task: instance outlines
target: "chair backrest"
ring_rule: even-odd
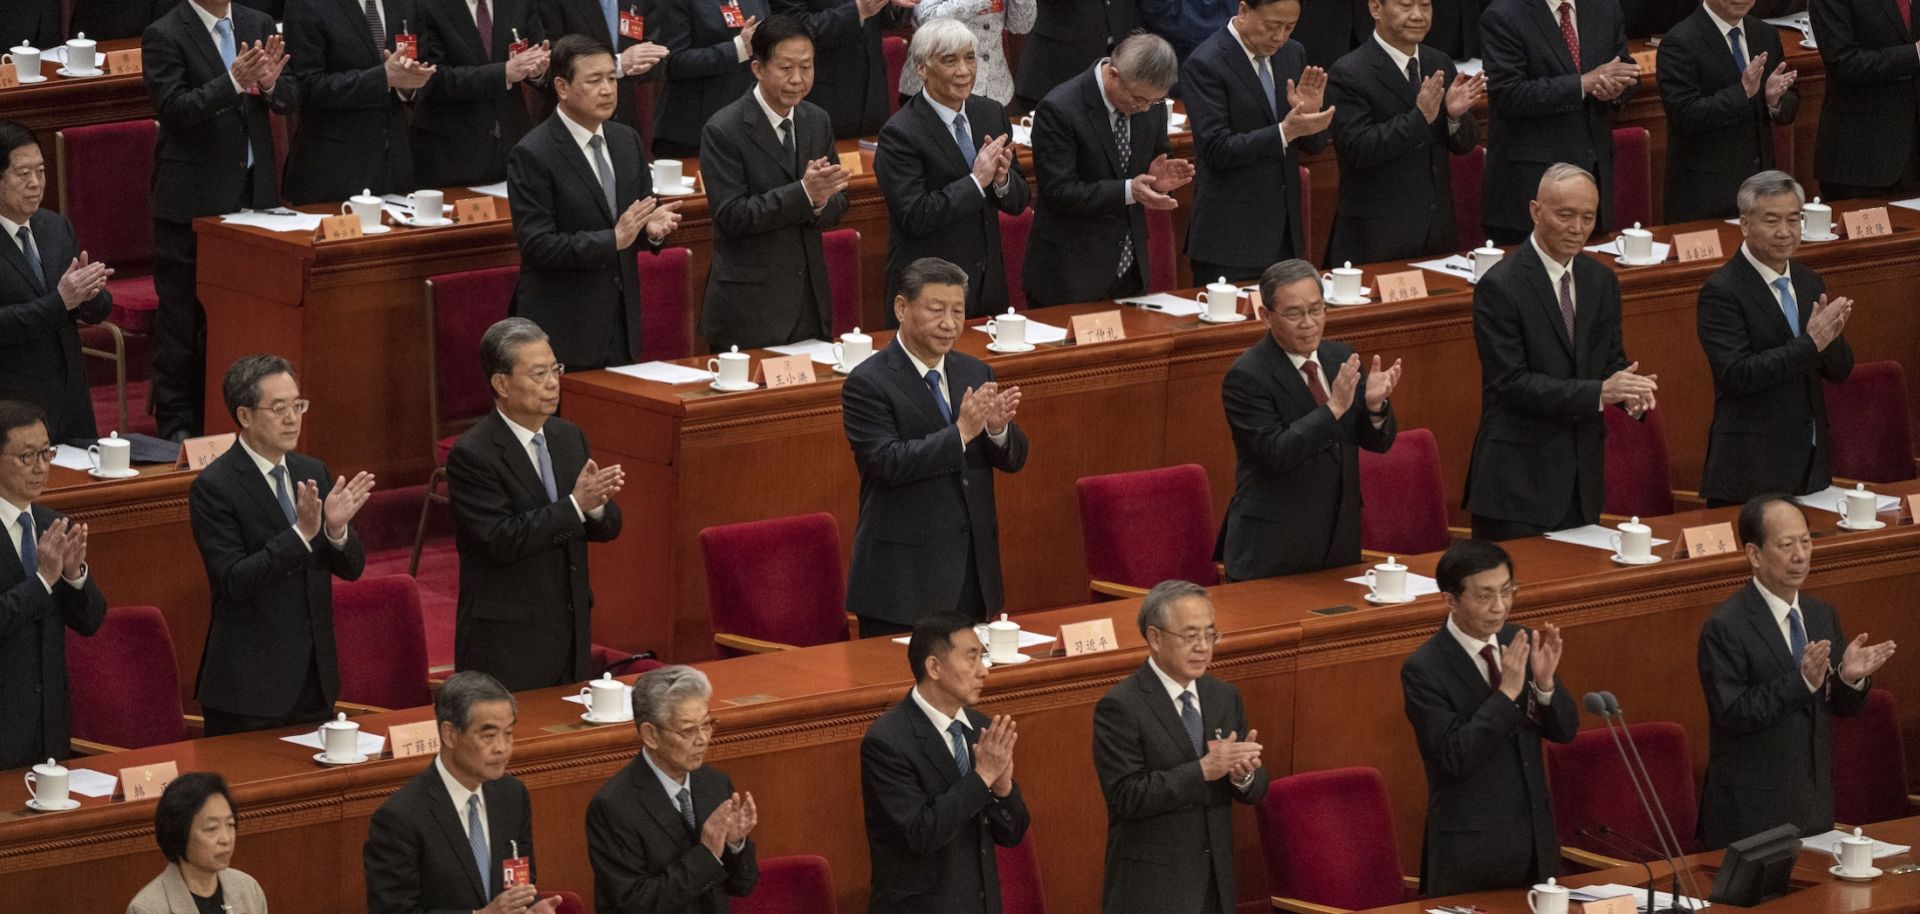
[[[698,534],[706,572],[711,621],[713,631],[800,646],[808,646],[847,640],[843,582],[837,525],[832,514],[816,513],[705,528]]]
[[[1480,200],[1485,164],[1485,145],[1476,145],[1467,154],[1450,156],[1451,194],[1459,245],[1464,248],[1478,247],[1484,238],[1480,215]]]
[[[1170,210],[1148,210],[1146,214],[1149,276],[1146,292],[1159,292],[1171,290],[1177,286],[1176,238]]]
[[[153,171],[158,125],[153,119],[144,118],[131,121],[65,128],[55,133],[55,157],[60,179],[58,195],[60,210],[72,222],[79,248],[87,251],[91,259],[108,263],[123,277],[150,270],[153,255],[149,183]]]
[[[653,79],[635,79],[633,88],[635,105],[636,128],[640,135],[645,148],[651,149],[653,136],[653,113],[657,94],[656,85],[658,81]]]
[[[1658,408],[1648,410],[1638,422],[1621,409],[1607,408],[1602,411],[1607,431],[1604,461],[1604,511],[1611,514],[1645,517],[1669,515],[1675,511],[1662,413]]]
[[[1832,475],[1874,483],[1904,481],[1915,477],[1914,453],[1903,368],[1898,361],[1858,362],[1847,380],[1838,384],[1828,382],[1825,390]]]
[[[1209,585],[1219,582],[1212,556],[1217,531],[1211,509],[1211,492],[1205,468],[1196,463],[1158,469],[1084,477],[1076,481],[1088,578],[1148,589],[1169,578]]]
[[[1605,827],[1654,849],[1661,845],[1649,823],[1611,736],[1604,726],[1581,731],[1570,744],[1546,743],[1548,779],[1560,844],[1583,847],[1605,855],[1641,861],[1649,855],[1626,853],[1632,848],[1624,841],[1621,847],[1595,846],[1595,842],[1580,835],[1581,829],[1596,833]],[[1673,722],[1640,722],[1628,727],[1676,836],[1683,844],[1682,854],[1698,851],[1695,836],[1697,812],[1692,760],[1685,729]]]
[[[824,233],[822,239],[832,301],[832,322],[831,333],[834,338],[862,324],[863,296],[861,269],[860,233],[856,229],[844,228]]]
[[[883,36],[882,47],[886,65],[886,81],[884,86],[890,115],[898,111],[900,100],[899,88],[908,53],[908,42],[902,36]]]
[[[1002,914],[1046,914],[1045,894],[1035,850],[1035,834],[1031,824],[1021,842],[1012,848],[996,845],[996,858],[1002,901]]]
[[[685,247],[671,247],[658,252],[642,251],[637,254],[642,306],[641,361],[678,359],[692,355],[692,326],[689,303],[692,299],[690,280],[691,251]]]
[[[1836,717],[1833,732],[1833,778],[1836,821],[1855,825],[1913,816],[1905,776],[1905,763],[1895,699],[1891,690],[1871,688],[1865,707],[1854,717]]]
[[[165,617],[158,608],[150,606],[111,607],[100,629],[92,637],[83,637],[69,629],[65,636],[65,653],[68,670],[71,731],[73,737],[130,749],[181,741],[192,738],[184,721],[173,643]]]
[[[824,857],[811,854],[760,858],[759,863],[759,878],[753,893],[745,898],[731,899],[732,914],[838,914],[829,862]]]
[[[576,893],[564,890],[557,891],[541,891],[538,896],[540,900],[550,897],[558,897],[559,901],[555,914],[588,914],[582,901]]]
[[[651,658],[638,658],[632,659],[637,652],[623,650],[610,646],[593,642],[590,649],[590,666],[595,678],[604,673],[611,672],[617,677],[642,673],[667,665],[662,661]]]
[[[1273,780],[1256,813],[1270,894],[1333,907],[1360,909],[1396,904],[1407,900],[1390,806],[1383,777],[1376,768],[1354,767],[1306,772]]]
[[[1304,258],[1310,263],[1319,263],[1319,246],[1313,231],[1312,212],[1313,204],[1311,174],[1308,168],[1303,165],[1298,167],[1300,190],[1299,201],[1301,229],[1304,240],[1299,246]],[[1194,281],[1198,283],[1205,282],[1200,278],[1195,276]]]
[[[397,574],[334,582],[332,592],[335,639],[338,646],[339,699],[384,708],[413,708],[433,703],[427,683],[427,655],[419,589],[415,577]]]
[[[1428,428],[1400,429],[1391,448],[1385,454],[1359,451],[1359,470],[1363,497],[1361,542],[1364,548],[1397,555],[1420,554],[1445,550],[1450,542],[1443,476],[1436,439]]]
[[[463,428],[492,408],[493,393],[477,362],[481,340],[488,326],[508,316],[518,275],[517,265],[434,275],[425,280],[428,321],[434,332],[433,344],[427,348],[432,432],[436,440],[455,431],[449,425]]]
[[[1612,229],[1631,226],[1637,223],[1650,226],[1655,223],[1652,202],[1650,144],[1649,132],[1643,126],[1616,127],[1611,134],[1614,146],[1612,192]]]
[[[1028,306],[1025,294],[1022,273],[1024,266],[1028,239],[1033,219],[1033,209],[1029,207],[1016,216],[1000,211],[998,215],[1004,268],[1008,293],[1007,302],[1012,308],[1024,312]]]
[[[1796,147],[1792,125],[1772,125],[1771,130],[1776,169],[1792,174],[1795,170]]]

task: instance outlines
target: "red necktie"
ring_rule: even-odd
[[[476,27],[479,33],[484,52],[490,60],[493,54],[492,44],[493,36],[493,24],[489,6],[489,0],[478,0],[475,10]],[[1563,7],[1563,23],[1564,21],[1564,5]]]
[[[1558,8],[1561,31],[1571,56],[1576,73],[1583,72],[1582,68],[1579,41],[1572,17],[1572,4],[1566,0],[1562,0]]]
[[[1899,10],[1903,23],[1911,33],[1912,24],[1911,15],[1911,0],[1896,0],[1896,4]]]
[[[1328,401],[1328,394],[1320,379],[1317,364],[1310,360],[1302,363],[1301,371],[1311,394],[1318,405],[1325,405]]]
[[[1490,643],[1480,648],[1479,655],[1486,664],[1490,681],[1490,685],[1493,690],[1499,690],[1502,683],[1502,673],[1495,656],[1494,649]]]

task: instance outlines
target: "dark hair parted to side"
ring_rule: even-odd
[[[550,64],[549,71],[555,78],[565,78],[570,82],[575,79],[575,63],[581,59],[599,55],[614,56],[613,52],[605,43],[581,34],[568,34],[552,42],[550,50]]]
[[[193,822],[208,799],[215,795],[225,797],[237,821],[239,811],[222,776],[212,772],[190,772],[176,778],[167,785],[157,803],[155,811],[155,839],[163,855],[169,862],[178,863],[185,859]]]
[[[233,420],[238,424],[237,409],[243,407],[259,407],[260,382],[273,375],[282,373],[294,375],[293,367],[284,357],[268,354],[244,356],[234,362],[225,373],[222,384],[223,400]]]
[[[1466,578],[1505,565],[1511,575],[1514,571],[1513,562],[1504,548],[1490,541],[1475,539],[1468,539],[1453,544],[1445,551],[1437,564],[1435,575],[1440,591],[1459,597],[1464,590]]]
[[[48,426],[47,414],[40,406],[24,400],[9,399],[0,401],[0,445],[5,443],[14,429],[29,427],[36,423]]]
[[[493,677],[481,671],[468,670],[456,673],[445,682],[435,697],[435,718],[437,723],[452,723],[457,731],[463,731],[467,728],[473,707],[481,702],[506,701],[517,715],[517,701],[512,693]]]
[[[32,132],[22,124],[11,120],[0,120],[0,168],[10,164],[11,155],[14,150],[27,146],[37,146],[37,140]]]
[[[549,340],[549,335],[533,321],[519,317],[509,317],[496,322],[486,330],[481,341],[480,355],[484,376],[489,382],[495,374],[512,374],[517,362],[517,350],[521,345]]]
[[[1140,605],[1137,622],[1142,638],[1146,637],[1147,628],[1151,626],[1178,635],[1168,627],[1172,607],[1182,600],[1194,597],[1209,599],[1207,590],[1199,584],[1177,579],[1170,579],[1160,583],[1150,590]]]
[[[1273,302],[1278,289],[1301,281],[1311,279],[1315,282],[1315,289],[1319,290],[1320,273],[1317,267],[1302,259],[1295,258],[1277,262],[1269,266],[1262,274],[1258,288],[1260,296],[1259,305],[1269,309],[1273,308]]]
[[[1782,503],[1801,513],[1804,520],[1804,511],[1784,493],[1767,493],[1752,497],[1743,506],[1738,516],[1738,535],[1742,545],[1764,546],[1767,535],[1766,526],[1767,507],[1776,503]]]
[[[912,262],[902,272],[899,278],[898,293],[911,302],[918,300],[923,290],[930,285],[955,285],[965,291],[969,283],[968,275],[957,265],[938,257],[923,257]]]
[[[908,647],[908,657],[916,683],[924,682],[926,675],[926,661],[929,657],[944,654],[952,647],[952,635],[962,631],[971,631],[976,623],[971,619],[954,612],[941,612],[929,616],[916,624],[911,634]]]
[[[771,16],[757,26],[751,42],[750,55],[752,59],[764,63],[769,60],[775,48],[784,41],[794,38],[804,38],[811,44],[815,43],[815,37],[812,30],[803,19],[792,15],[780,14]]]

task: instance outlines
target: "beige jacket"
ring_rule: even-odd
[[[188,889],[178,863],[170,865],[137,893],[127,908],[127,914],[197,914],[198,909]],[[254,878],[234,868],[229,868],[218,873],[225,905],[230,914],[268,914],[268,906],[262,889]]]

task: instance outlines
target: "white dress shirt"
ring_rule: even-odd
[[[939,387],[951,413],[957,417],[960,405],[953,395],[950,378],[945,368],[944,355],[932,365],[922,362],[903,341],[901,348],[907,355],[920,378],[925,379],[929,371],[934,370],[940,371]],[[1008,439],[1009,430],[1006,426],[997,432],[987,429],[987,438],[996,446],[1004,447]],[[963,451],[967,443],[963,439],[960,443]]]
[[[955,121],[963,112],[947,107],[934,99],[930,93],[922,91],[921,95],[933,109],[945,127],[946,133],[950,139],[954,136]],[[1011,170],[1008,177],[995,185],[996,192],[1004,192],[1011,180]],[[984,197],[986,190],[976,175],[970,173],[969,176]],[[971,170],[972,163],[970,159],[967,164]],[[957,139],[954,146],[958,148]]]
[[[922,696],[917,687],[910,690],[910,696],[918,708],[925,714],[946,747],[950,755],[957,759],[948,730],[953,722],[957,721],[969,732],[974,728],[963,712],[957,717],[950,717],[936,708]]]
[[[1528,240],[1544,267],[1551,293],[1554,297],[1552,304],[1557,311],[1561,277],[1572,270],[1572,258],[1562,264],[1541,248],[1536,235],[1529,233]],[[1578,306],[1576,277],[1574,282],[1569,284],[1568,301],[1572,305],[1577,325]],[[1596,409],[1604,410],[1606,406],[1603,391]]]
[[[0,497],[0,526],[4,526],[16,555],[21,557],[21,545],[22,531],[18,524],[18,518],[30,508],[16,505],[5,499]],[[76,588],[84,588],[88,573],[84,563],[78,578],[64,579],[67,584]],[[48,592],[52,593],[52,584],[34,568],[25,568],[24,558],[22,555],[22,565],[25,573],[39,577]],[[43,532],[35,522],[36,535]]]
[[[222,39],[216,27],[219,22],[226,21],[233,39],[236,59],[241,48],[241,42],[230,17],[216,17],[198,2],[189,2],[189,6],[198,16],[202,22],[216,51],[221,47]],[[246,91],[229,69],[227,73],[236,92],[244,94]]]
[[[27,224],[16,222],[0,214],[0,232],[4,232],[7,238],[15,247],[21,251],[23,257],[26,257],[26,250],[19,237],[20,229]],[[29,237],[35,239],[36,252],[39,243],[30,226],[27,226]],[[50,289],[54,283],[48,283]]]
[[[1237,29],[1236,17],[1229,17],[1226,27],[1241,48],[1257,78],[1262,57],[1249,48]],[[1267,60],[1269,73],[1275,81],[1276,105],[1284,100],[1285,86],[1274,71],[1270,56]],[[1283,124],[1277,125],[1284,146],[1290,143]]]
[[[1416,58],[1403,53],[1386,40],[1377,29],[1372,33],[1373,40],[1386,52],[1397,71],[1403,75],[1406,71],[1408,63]],[[1446,116],[1449,132],[1453,132],[1459,128],[1461,121],[1445,109],[1445,101],[1443,96],[1441,113]]]
[[[1759,275],[1773,297],[1784,318],[1784,304],[1780,291],[1773,283],[1780,278],[1788,278],[1791,284],[1791,267],[1789,262],[1788,269],[1784,272],[1777,272],[1756,258],[1744,242],[1739,250]]]
[[[1753,584],[1772,614],[1780,631],[1783,643],[1791,657],[1792,651],[1791,626],[1788,619],[1789,610],[1800,609],[1803,633],[1806,627],[1805,610],[1800,608],[1797,591],[1790,600],[1783,600],[1755,578]],[[1838,680],[1839,655],[1830,659],[1830,664],[1834,671],[1834,678]],[[1865,680],[1857,682],[1842,682],[1850,688],[1858,690],[1863,687]],[[1809,691],[1817,691],[1821,685],[1808,684]],[[1844,645],[1836,645],[1835,651],[1844,652]]]
[[[1475,638],[1460,629],[1450,613],[1444,625],[1448,632],[1468,655],[1472,663],[1491,688],[1493,683],[1491,673],[1480,653],[1483,647],[1492,645],[1494,663],[1499,666],[1503,661],[1503,648],[1498,641],[1498,634],[1483,640]],[[1528,685],[1533,691],[1538,704],[1550,704],[1555,693],[1553,689],[1541,690],[1528,676]]]
[[[543,430],[530,430],[516,423],[501,412],[501,417],[528,457],[537,479],[540,473],[538,451],[532,443],[532,438]],[[591,511],[584,511],[569,492],[567,498],[583,524],[589,518],[599,521],[604,515],[606,509],[604,504]],[[567,121],[570,130],[578,126]],[[557,491],[559,484],[559,479],[553,479]],[[549,453],[551,456],[551,446],[549,442]]]
[[[261,474],[270,492],[274,493],[277,501],[278,485],[273,476],[273,469],[285,466],[284,454],[279,462],[271,462],[267,460],[248,445],[244,436],[236,436],[236,442],[252,461]],[[289,467],[284,473],[289,496],[294,501],[297,511],[298,497],[297,488],[299,480],[295,479]],[[336,549],[344,549],[347,542],[346,536],[336,539],[327,531],[323,516],[322,532]],[[312,552],[312,545],[303,535],[300,540]],[[293,526],[296,531],[298,526],[296,522]]]
[[[470,834],[474,824],[468,817],[468,805],[469,797],[479,797],[479,804],[475,811],[478,818],[478,826],[488,848],[492,848],[491,837],[488,825],[486,800],[483,791],[469,790],[447,770],[440,756],[436,754],[434,766],[451,798],[457,819],[466,833]]]

